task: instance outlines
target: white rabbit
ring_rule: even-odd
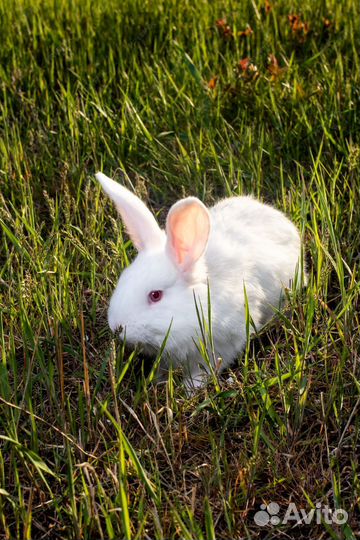
[[[160,348],[170,326],[170,332],[166,343],[163,368],[170,362],[175,366],[183,365],[187,386],[198,386],[204,384],[204,372],[209,371],[198,349],[197,341],[200,326],[194,298],[206,315],[209,286],[211,294],[211,322],[215,357],[219,372],[230,365],[246,344],[246,311],[245,290],[252,320],[257,330],[273,316],[273,306],[279,307],[284,287],[289,287],[300,265],[301,244],[298,230],[281,212],[248,196],[227,198],[208,209],[195,196],[182,199],[172,206],[167,216],[166,231],[160,229],[153,215],[140,199],[121,185],[99,172],[96,177],[109,197],[113,200],[139,253],[130,266],[123,271],[111,299],[108,314],[109,327],[131,344],[141,343],[146,350],[153,352]]]

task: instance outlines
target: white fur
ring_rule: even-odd
[[[208,282],[211,290],[211,322],[216,359],[221,358],[220,370],[226,368],[244,348],[246,342],[245,287],[251,317],[257,330],[271,318],[274,306],[280,307],[283,289],[290,286],[300,259],[300,237],[297,229],[281,212],[250,197],[235,197],[222,200],[209,210],[196,198],[190,197],[173,205],[168,214],[166,234],[160,230],[150,212],[137,197],[100,172],[97,177],[106,192],[114,201],[139,252],[132,264],[123,272],[111,299],[108,313],[109,325],[113,331],[123,326],[121,337],[126,331],[126,341],[131,344],[140,343],[148,350],[155,351],[160,347],[171,323],[171,328],[165,351],[166,361],[185,368],[188,383],[198,387],[203,381],[201,365],[207,369],[195,343],[200,333],[194,298],[207,315]],[[147,293],[154,290],[164,290],[162,301],[150,304]]]

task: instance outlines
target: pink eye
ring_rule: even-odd
[[[157,302],[161,300],[163,295],[163,291],[159,290],[154,290],[156,291],[151,291],[148,296],[150,302],[152,303]]]

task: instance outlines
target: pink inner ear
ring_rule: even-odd
[[[207,243],[210,226],[208,211],[200,202],[187,202],[186,200],[176,204],[169,213],[167,225],[167,230],[176,261],[185,271],[198,260],[203,253]]]

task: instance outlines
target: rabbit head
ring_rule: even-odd
[[[194,291],[196,296],[205,299],[207,294],[207,270],[203,255],[207,246],[210,230],[210,213],[201,201],[194,197],[189,197],[179,201],[172,206],[167,216],[165,231],[160,228],[151,212],[140,199],[124,187],[101,173],[97,173],[96,177],[107,194],[115,204],[138,254],[132,264],[123,271],[110,301],[108,313],[108,320],[110,328],[131,344],[141,343],[145,349],[152,351],[159,348],[171,327],[166,346],[167,353],[174,354],[178,360],[187,358],[194,344],[191,338],[197,325],[197,318],[194,302]]]

